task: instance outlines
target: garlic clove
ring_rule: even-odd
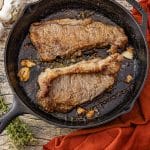
[[[125,50],[122,54],[122,56],[128,59],[132,60],[134,56],[134,48],[130,47],[127,47],[126,52]]]
[[[27,59],[21,60],[21,63],[20,63],[22,67],[26,67],[31,68],[37,65],[33,62],[34,61]]]
[[[87,119],[92,119],[94,116],[95,115],[95,111],[94,110],[90,110],[88,111],[87,111],[86,115]]]
[[[130,83],[133,79],[134,78],[130,75],[128,75],[125,80],[126,83]]]
[[[18,76],[20,80],[21,81],[25,82],[29,80],[30,76],[30,69],[28,67],[24,67],[20,69],[18,73]]]
[[[86,111],[84,108],[80,107],[78,107],[77,110],[77,114],[79,115],[83,115],[87,112]]]

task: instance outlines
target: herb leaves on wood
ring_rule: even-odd
[[[10,123],[6,129],[6,132],[13,143],[16,147],[22,147],[30,143],[34,142],[34,138],[32,133],[28,126],[18,118],[15,119]],[[0,111],[1,117],[4,113],[8,112],[9,108],[7,104],[4,103],[4,101],[2,97],[0,97]]]

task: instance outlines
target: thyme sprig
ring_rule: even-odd
[[[36,142],[35,141],[34,137],[31,131],[27,125],[28,124],[26,124],[18,118],[17,118],[15,119],[10,123],[6,129],[6,132],[15,147],[19,149],[23,148],[24,146],[30,143]],[[0,98],[0,114],[2,115],[7,112],[8,112],[9,108],[7,104],[5,104],[4,100],[1,96]]]

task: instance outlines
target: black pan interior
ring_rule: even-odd
[[[125,11],[110,1],[99,0],[95,0],[91,2],[85,0],[79,1],[74,0],[70,1],[69,0],[61,1],[47,2],[43,0],[38,4],[28,7],[21,18],[15,26],[9,40],[6,55],[6,66],[10,82],[17,94],[26,105],[36,113],[48,120],[58,124],[75,127],[79,126],[84,127],[88,127],[105,122],[120,114],[121,112],[129,109],[133,102],[141,86],[144,79],[147,65],[147,55],[146,51],[145,42],[137,25]],[[112,89],[107,91],[103,94],[96,97],[94,101],[89,103],[83,104],[82,107],[89,109],[93,108],[97,111],[94,119],[89,121],[86,118],[77,116],[75,108],[70,112],[65,114],[59,113],[53,113],[49,114],[45,112],[40,109],[36,102],[36,93],[38,89],[37,80],[38,75],[47,67],[55,67],[59,66],[60,62],[62,63],[65,61],[60,60],[59,58],[52,63],[41,63],[36,50],[32,44],[29,37],[28,33],[30,25],[35,22],[47,19],[74,18],[81,19],[90,17],[96,20],[104,22],[109,24],[118,25],[124,28],[126,33],[129,38],[129,45],[131,45],[135,48],[134,60],[124,60],[121,70],[118,75],[116,82]],[[17,74],[18,70],[20,67],[20,63],[19,63],[21,59],[31,59],[37,62],[38,65],[31,70],[31,76],[29,81],[25,83],[20,83]],[[93,57],[103,57],[103,58],[107,56],[106,50],[107,48],[94,48],[96,49],[89,50],[83,53],[82,58],[77,58],[78,61],[82,59],[88,59],[92,56]],[[131,74],[134,78],[133,82],[129,84],[123,82],[128,74]],[[66,59],[65,62],[70,61]],[[123,51],[121,48],[119,51]]]

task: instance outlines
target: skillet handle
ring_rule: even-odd
[[[135,0],[125,0],[132,5],[142,16],[142,19],[141,28],[143,32],[144,36],[146,36],[147,27],[148,17],[147,13],[146,13],[139,3]]]
[[[9,111],[10,112],[8,112],[1,118],[0,119],[0,135],[6,127],[10,124],[10,122],[18,116],[24,114],[25,113],[24,109],[25,111],[23,104],[22,104],[15,98],[11,108]]]

